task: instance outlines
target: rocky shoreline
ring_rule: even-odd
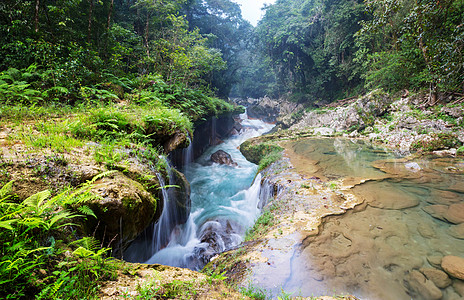
[[[277,159],[261,172],[263,188],[279,191],[273,194],[263,212],[270,215],[271,221],[255,227],[256,235],[251,237],[238,249],[223,253],[205,268],[227,273],[233,283],[243,287],[251,282],[256,285],[282,282],[291,277],[287,265],[294,259],[298,249],[318,234],[329,217],[365,209],[366,203],[359,193],[353,192],[355,187],[368,181],[380,181],[393,177],[421,178],[422,174],[431,173],[423,168],[421,160],[429,156],[449,158],[444,164],[449,164],[445,172],[460,174],[464,172],[463,163],[453,159],[464,154],[464,108],[462,103],[418,108],[423,98],[416,96],[406,96],[395,100],[389,95],[380,91],[375,91],[340,107],[328,107],[306,112],[297,120],[286,115],[280,115],[275,108],[265,114],[274,116],[277,120],[277,130],[270,134],[247,141],[240,147],[247,160],[257,163],[263,162],[270,153],[284,149],[282,158]],[[405,169],[399,173],[380,165],[374,166],[390,175],[371,178],[367,177],[349,178],[334,181],[320,173],[318,162],[299,157],[288,144],[294,141],[307,138],[321,138],[327,137],[363,140],[389,148],[405,158],[396,162]],[[463,260],[457,256],[438,257],[440,261],[432,264],[434,257],[427,258],[432,267],[423,266],[421,262],[406,263],[409,274],[405,280],[407,289],[417,297],[427,299],[457,299],[464,295],[461,287],[463,283],[457,270],[450,271],[448,261]],[[452,212],[463,211],[446,207],[442,209],[436,205],[431,205],[423,209],[433,217],[447,221],[446,217]],[[414,199],[409,205],[406,200],[401,203],[370,203],[370,205],[400,209],[417,205]],[[461,225],[455,225],[450,234],[455,237],[462,238],[459,233]],[[329,264],[319,265],[324,271],[330,273]],[[270,102],[266,99],[264,107],[268,107]],[[258,220],[256,224],[262,224],[263,220]],[[443,289],[452,285],[454,289]],[[260,105],[255,100],[253,106]],[[321,277],[314,282],[325,279]]]
[[[324,106],[314,109],[306,110],[301,106],[284,99],[272,100],[267,98],[259,99],[250,99],[246,102],[242,101],[239,103],[248,104],[252,107],[253,115],[258,118],[269,118],[277,122],[276,131],[288,137],[315,136],[362,138],[388,147],[403,154],[408,154],[415,151],[431,152],[445,150],[446,154],[455,155],[457,150],[464,144],[464,104],[452,98],[442,97],[442,104],[430,107],[424,106],[427,96],[419,94],[415,95],[410,94],[394,97],[380,90],[375,90],[366,95],[342,103]],[[460,151],[464,153],[464,149]]]

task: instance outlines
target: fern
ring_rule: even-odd
[[[80,207],[78,207],[79,212],[80,212],[85,215],[89,216],[93,216],[96,220],[97,218],[97,217],[93,211],[89,206],[85,205],[84,205]]]

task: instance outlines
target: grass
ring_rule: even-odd
[[[250,241],[255,239],[261,235],[267,232],[268,228],[274,225],[275,223],[275,219],[273,213],[269,210],[265,210],[261,215],[256,221],[252,228],[248,229],[245,235],[244,241]]]

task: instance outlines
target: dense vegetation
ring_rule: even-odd
[[[374,1],[348,0],[278,0],[275,4],[267,7],[265,16],[256,29],[256,40],[262,57],[254,62],[252,68],[243,73],[250,75],[239,89],[248,92],[257,81],[262,84],[260,96],[266,94],[276,96],[291,92],[293,99],[308,103],[319,101],[331,101],[356,95],[362,92],[380,87],[390,92],[404,90],[430,90],[430,105],[435,103],[439,92],[463,93],[464,85],[463,67],[464,61],[464,5],[462,1],[456,0],[425,1],[419,0],[378,0]],[[267,69],[273,69],[266,76],[262,72]]]
[[[68,154],[79,149],[86,155],[87,145],[94,145],[88,154],[92,162],[110,171],[136,157],[159,172],[163,167],[162,155],[172,150],[162,146],[177,133],[188,136],[193,134],[193,124],[208,117],[236,110],[234,106],[223,100],[236,79],[236,53],[244,47],[238,42],[251,26],[241,18],[239,7],[230,1],[98,0],[42,0],[20,1],[7,0],[0,3],[0,129],[9,128],[4,147],[20,143],[26,149],[24,165],[42,156],[66,167]],[[111,249],[101,248],[108,243],[94,239],[95,234],[78,224],[93,222],[96,216],[85,202],[97,196],[90,192],[90,181],[80,187],[70,186],[63,180],[61,190],[53,186],[22,200],[13,191],[16,183],[9,172],[14,164],[13,159],[0,150],[0,245],[0,295],[13,299],[88,299],[96,297],[102,281],[115,279],[120,268],[131,268],[111,259]],[[47,170],[32,169],[33,174],[43,173],[43,180],[47,181]],[[181,146],[188,144],[186,139]]]
[[[223,100],[230,96],[253,97],[290,95],[290,99],[309,105],[349,97],[377,87],[392,93],[403,90],[428,90],[430,103],[435,105],[439,92],[458,94],[464,90],[464,2],[460,0],[373,0],[280,0],[265,8],[265,16],[256,29],[242,19],[239,5],[229,0],[4,0],[0,4],[0,125],[14,129],[8,137],[10,143],[22,143],[27,149],[66,153],[91,142],[100,145],[93,160],[111,169],[124,158],[118,149],[135,148],[157,166],[165,139],[178,131],[191,136],[194,123],[210,116],[232,111],[235,107]],[[23,200],[10,193],[13,183],[0,171],[0,272],[0,293],[8,298],[88,298],[96,295],[100,281],[114,278],[117,263],[106,258],[111,251],[92,238],[77,236],[83,232],[74,224],[95,216],[84,202],[92,197],[86,185],[58,191],[43,191]],[[258,162],[262,168],[280,157],[279,148],[267,143],[247,150],[271,154]]]

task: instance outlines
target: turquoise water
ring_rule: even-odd
[[[191,185],[191,195],[192,205],[190,218],[186,224],[173,230],[170,241],[167,247],[154,254],[146,263],[159,263],[167,265],[190,268],[196,270],[200,269],[217,253],[235,247],[241,242],[246,229],[252,225],[260,212],[258,208],[260,188],[260,175],[254,180],[257,170],[257,166],[247,161],[239,151],[240,144],[247,139],[260,135],[270,130],[274,126],[258,120],[249,120],[242,114],[243,133],[225,140],[222,144],[210,148],[197,160],[186,167],[183,171]],[[232,158],[238,165],[237,167],[216,164],[210,161],[211,154],[219,150],[223,150],[230,154]]]

